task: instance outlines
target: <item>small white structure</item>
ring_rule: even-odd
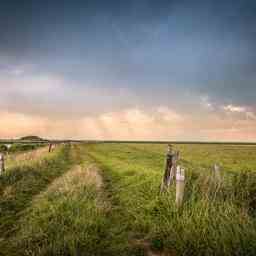
[[[221,175],[220,166],[219,165],[215,163],[214,166],[213,171],[214,169],[214,176],[217,182],[221,182]]]
[[[8,150],[12,147],[12,144],[5,144],[5,146],[6,146]]]
[[[182,205],[183,201],[185,185],[185,169],[184,169],[179,166],[177,166],[176,175],[176,204],[179,208]]]

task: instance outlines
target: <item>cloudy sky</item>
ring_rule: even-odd
[[[153,140],[181,140],[256,141],[256,5],[254,0],[208,0],[194,1],[188,0],[148,1],[144,0],[116,1],[92,1],[16,0],[2,0],[0,10],[0,138],[15,138],[26,135],[34,134],[49,138]]]

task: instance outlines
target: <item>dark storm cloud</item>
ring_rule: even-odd
[[[210,1],[202,1],[6,1],[2,3],[0,15],[0,51],[1,55],[9,57],[9,62],[31,62],[37,65],[40,71],[60,73],[68,78],[82,81],[95,80],[99,83],[105,83],[114,86],[123,83],[132,88],[143,87],[158,88],[164,92],[174,85],[210,93],[214,91],[217,96],[222,96],[224,86],[234,98],[241,92],[239,83],[251,90],[255,79],[256,9],[254,1]]]

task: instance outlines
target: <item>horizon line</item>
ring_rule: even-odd
[[[32,140],[10,139],[0,139],[0,143],[9,143],[11,144],[16,142],[17,143],[47,143],[51,142],[55,143],[68,142],[91,143],[146,143],[151,144],[149,143],[156,144],[224,144],[245,145],[256,145],[256,141],[213,141],[187,140],[134,140],[114,140],[92,139],[52,139]]]

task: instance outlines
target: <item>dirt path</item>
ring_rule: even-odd
[[[114,255],[127,256],[133,255],[156,256],[166,256],[170,254],[156,252],[151,249],[150,243],[136,236],[129,223],[129,214],[118,199],[119,188],[110,172],[102,167],[99,162],[92,157],[84,147],[78,146],[72,146],[71,150],[61,157],[52,162],[33,166],[27,170],[23,167],[16,172],[9,172],[1,182],[3,190],[1,194],[0,207],[2,211],[0,215],[0,231],[4,231],[0,237],[0,246],[5,247],[0,253],[11,252],[16,256],[18,251],[22,254],[27,245],[33,252],[38,253],[38,247],[52,253],[63,252],[65,246],[73,246],[83,255],[87,255],[85,251],[94,252],[89,255],[103,255],[110,256]],[[17,156],[16,161],[25,161],[29,158],[38,159],[48,153],[48,148],[40,148],[40,149]],[[72,232],[68,242],[61,242],[60,233],[67,237]],[[59,251],[52,251],[51,242]],[[68,255],[69,249],[60,255]],[[81,248],[81,244],[86,246]]]
[[[133,235],[134,237],[133,231],[129,230],[129,226],[127,224],[125,211],[120,204],[116,198],[115,194],[116,190],[113,186],[111,177],[102,167],[98,167],[96,163],[89,166],[86,170],[89,184],[92,181],[99,189],[102,195],[102,199],[104,202],[104,206],[107,211],[107,223],[108,235],[104,238],[108,246],[102,254],[103,255],[115,255],[126,256],[130,255],[159,256],[166,256],[166,254],[161,254],[152,251],[149,244],[144,241],[134,240]]]
[[[99,167],[100,168],[99,172],[101,176],[102,174],[103,184],[104,196],[110,205],[110,209],[108,213],[109,230],[109,234],[106,239],[112,242],[112,246],[118,248],[117,250],[112,250],[110,255],[129,255],[160,256],[172,256],[176,255],[175,252],[165,251],[166,250],[161,251],[153,249],[151,245],[151,241],[147,240],[146,235],[143,235],[139,232],[133,229],[133,225],[131,223],[134,216],[133,214],[129,212],[129,209],[126,204],[125,206],[121,195],[121,198],[119,193],[123,193],[125,189],[124,186],[130,186],[129,182],[128,184],[123,184],[119,181],[124,178],[117,173],[109,169],[108,165],[103,162],[97,158],[95,158],[95,155],[88,151],[88,155],[92,158]]]
[[[30,205],[34,197],[42,191],[55,179],[69,169],[71,164],[69,154],[69,150],[68,148],[60,152],[56,157],[56,159],[48,159],[47,162],[41,163],[37,162],[30,166],[23,166],[6,173],[0,180],[0,244],[13,235],[16,229],[16,224],[18,220],[22,215],[21,213]],[[61,157],[63,161],[60,161]]]

